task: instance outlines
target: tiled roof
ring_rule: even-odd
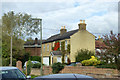
[[[53,42],[54,41],[66,39],[69,39],[71,35],[72,35],[77,32],[78,32],[78,29],[74,30],[73,30],[65,33],[61,35],[59,34],[54,35],[49,38],[45,41],[43,43]]]
[[[107,47],[104,42],[102,42],[98,40],[96,40],[95,43],[95,48],[107,48]]]
[[[62,55],[62,52],[60,51],[52,51],[51,53],[54,55]]]
[[[35,45],[35,40],[31,41],[26,41],[24,45]],[[37,40],[37,44],[40,45],[41,40]],[[44,42],[46,40],[41,41]]]

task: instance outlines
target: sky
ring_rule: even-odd
[[[96,0],[43,0],[45,1],[39,0],[23,0],[19,1],[15,0],[2,0],[2,16],[4,12],[5,13],[6,13],[10,11],[14,11],[16,13],[22,12],[20,13],[26,13],[32,15],[33,18],[40,18],[43,20],[42,25],[43,35],[43,39],[46,39],[51,36],[56,34],[60,33],[61,26],[66,26],[67,31],[78,29],[78,25],[80,22],[80,20],[85,20],[87,30],[96,36],[110,33],[111,29],[114,33],[117,33],[118,31],[118,0],[105,0],[107,1],[101,0],[102,1]],[[37,35],[33,35],[33,40],[36,36],[38,38],[40,37],[39,34]],[[1,18],[1,14],[0,16]]]

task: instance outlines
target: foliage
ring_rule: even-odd
[[[70,53],[70,44],[68,44],[67,47],[67,53],[71,54]]]
[[[67,59],[67,63],[68,65],[71,64],[71,61],[69,57]]]
[[[94,66],[100,64],[100,60],[98,60],[93,56],[91,56],[91,59],[87,60],[83,60],[82,63],[83,66]]]
[[[38,33],[40,29],[37,27],[35,23],[37,22],[32,21],[31,17],[32,16],[25,13],[19,13],[15,14],[13,11],[9,11],[11,12],[5,13],[4,14],[2,17],[2,57],[5,58],[9,58],[10,56],[10,49],[11,35],[12,37],[12,50],[13,58],[15,58],[17,60],[22,60],[20,61],[25,62],[24,60],[27,58],[24,58],[25,54],[24,49],[23,51],[23,46],[25,41],[23,40],[25,36],[29,35],[33,35],[34,33],[36,34]]]
[[[61,45],[62,57],[62,61],[63,65],[65,61],[64,58],[66,53],[65,48],[65,41],[63,41],[62,40]]]
[[[64,65],[62,63],[58,62],[59,63],[54,63],[52,66],[52,67],[53,70],[51,71],[55,74],[60,72],[58,71],[61,71],[64,67]]]
[[[31,71],[31,69],[33,65],[31,61],[32,60],[28,60],[27,65],[27,75],[30,75]]]
[[[109,60],[111,63],[115,63],[117,68],[120,71],[120,64],[119,64],[120,63],[120,56],[119,55],[120,55],[120,34],[113,34],[113,32],[111,30],[110,35],[104,35],[104,42],[106,44],[107,48],[106,51],[104,53],[102,52],[102,53],[99,53],[100,54],[100,59],[107,62],[108,63]],[[97,54],[98,54],[98,53]],[[114,61],[114,62],[113,62]]]
[[[76,62],[80,62],[84,60],[90,59],[92,55],[93,56],[94,56],[94,52],[90,51],[86,49],[81,49],[77,51],[76,54],[78,54],[74,57],[76,57]]]
[[[32,68],[40,68],[41,66],[41,64],[40,63],[36,63],[34,64],[33,64]]]
[[[30,60],[33,61],[37,61],[41,62],[41,57],[39,56],[30,56]]]
[[[2,66],[9,66],[10,62],[10,58],[2,58]],[[13,66],[17,66],[16,65],[17,60],[13,58],[12,57],[13,62]]]
[[[94,67],[101,68],[106,68],[117,69],[117,68],[116,64],[105,64],[101,65],[97,65]]]
[[[8,33],[6,34],[12,35],[19,36],[19,39],[22,35],[22,37],[26,35],[33,35],[33,33],[36,33],[37,35],[37,31],[38,33],[40,29],[37,27],[35,23],[37,22],[32,21],[31,17],[32,16],[25,13],[19,13],[15,14],[13,11],[9,11],[11,12],[5,13],[4,14],[2,17],[2,26],[4,31]]]
[[[55,45],[52,49],[52,50],[57,51],[61,50],[60,49],[60,45],[59,41],[56,41],[54,45]]]

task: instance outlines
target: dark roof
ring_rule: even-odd
[[[54,55],[62,55],[62,52],[60,51],[52,51],[51,53]]]
[[[74,30],[73,30],[65,33],[61,35],[59,34],[54,35],[49,38],[45,41],[43,43],[53,42],[54,41],[66,39],[69,39],[71,35],[72,35],[77,32],[78,32],[78,29]]]
[[[26,41],[24,45],[35,45],[35,40],[31,40],[33,41]],[[40,45],[41,40],[37,40],[37,44]],[[42,40],[43,43],[45,40]]]
[[[107,48],[107,47],[104,42],[97,40],[95,42],[95,47],[100,49],[101,48]]]

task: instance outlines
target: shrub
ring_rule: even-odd
[[[10,62],[10,58],[2,58],[2,66],[9,66]]]
[[[41,64],[39,63],[35,63],[37,64],[33,64],[32,68],[40,68],[41,66]]]
[[[98,65],[94,67],[101,68],[106,68],[117,69],[117,68],[116,64],[105,64],[101,65]]]
[[[75,53],[78,54],[74,57],[76,57],[76,62],[80,62],[84,60],[90,59],[92,55],[93,56],[94,56],[94,52],[90,51],[86,49],[83,49],[79,50]]]
[[[30,59],[27,63],[27,75],[30,75],[31,71],[31,69],[33,65]]]
[[[54,63],[52,66],[52,67],[53,70],[51,71],[55,74],[60,72],[59,71],[63,69],[64,68],[64,64],[63,64],[59,62],[58,63]]]
[[[10,58],[2,58],[2,66],[9,66],[10,62]],[[16,66],[16,59],[14,58],[12,58],[12,66]]]
[[[100,64],[100,60],[96,60],[98,59],[93,56],[91,56],[91,59],[87,60],[83,60],[82,63],[83,66],[94,66]]]

